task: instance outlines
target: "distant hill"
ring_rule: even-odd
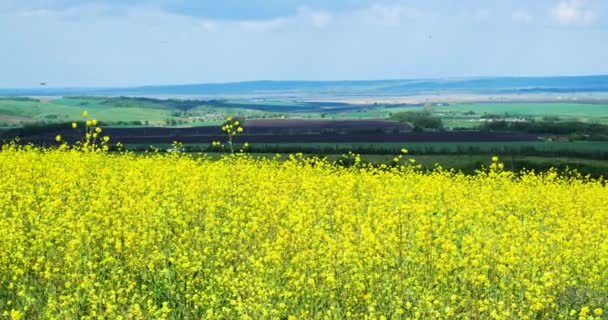
[[[44,88],[0,89],[0,96],[63,96],[82,95],[105,96],[147,96],[152,97],[167,96],[228,97],[285,98],[291,98],[346,97],[404,96],[443,93],[498,94],[562,93],[583,93],[608,92],[608,76],[592,76],[546,77],[515,77],[427,79],[360,81],[258,81],[210,84],[167,85],[120,88]]]

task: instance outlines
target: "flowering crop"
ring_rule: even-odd
[[[215,161],[179,153],[140,155],[125,153],[83,152],[68,148],[45,149],[5,146],[0,154],[0,318],[113,319],[198,319],[202,318],[285,319],[399,319],[403,318],[448,319],[598,319],[606,316],[608,301],[608,192],[604,183],[579,177],[563,178],[553,172],[516,175],[503,171],[496,158],[491,167],[473,176],[442,170],[425,173],[402,163],[399,156],[394,167],[375,168],[358,163],[346,169],[320,160],[310,161],[294,155],[289,161],[257,160],[239,154]]]
[[[236,119],[231,116],[227,116],[225,124],[220,128],[227,136],[227,142],[231,153],[234,153],[234,137],[238,134],[242,133],[244,130],[241,121]],[[212,143],[212,146],[222,146],[222,142],[216,141]],[[244,147],[246,148],[249,144],[245,144]],[[242,148],[239,152],[243,152]]]

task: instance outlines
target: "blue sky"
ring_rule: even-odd
[[[0,0],[0,88],[32,87],[43,81],[54,87],[91,86],[123,86],[265,80],[354,80],[486,76],[522,76],[608,74],[608,0],[514,0],[502,1],[480,0],[309,0]]]

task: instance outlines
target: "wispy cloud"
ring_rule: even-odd
[[[532,23],[534,19],[532,15],[528,12],[526,11],[520,10],[512,13],[511,18],[513,22],[520,24],[527,24]]]
[[[114,6],[108,4],[94,3],[84,3],[80,5],[61,7],[46,7],[42,6],[38,7],[33,6],[29,7],[22,7],[14,11],[14,15],[18,17],[23,17],[27,18],[31,17],[40,18],[47,18],[51,17],[74,20],[82,19],[97,18],[105,16],[112,16],[128,12],[128,10],[119,10]]]
[[[240,29],[244,31],[251,32],[266,32],[274,30],[284,25],[288,19],[280,17],[282,18],[277,18],[265,20],[244,20],[237,22]]]
[[[403,20],[420,18],[423,15],[420,11],[409,8],[403,5],[398,4],[386,5],[376,4],[364,10],[365,20],[369,23],[376,25],[395,27],[402,25]]]
[[[474,16],[475,20],[480,21],[484,21],[490,19],[491,15],[491,11],[485,8],[480,8],[476,10]]]
[[[324,11],[319,11],[307,8],[301,8],[296,15],[279,17],[271,19],[259,20],[244,20],[234,21],[224,20],[223,25],[229,26],[237,25],[240,30],[251,32],[268,32],[282,28],[295,25],[297,23],[301,23],[303,22],[310,27],[311,26],[317,28],[323,28],[329,25],[333,19],[333,15],[331,13]]]
[[[608,73],[607,29],[602,18],[608,14],[608,0],[524,0],[502,1],[472,0],[454,1],[434,0],[230,0],[215,2],[208,0],[0,0],[0,37],[5,49],[0,64],[0,87],[35,84],[42,80],[57,84],[109,85],[266,79],[350,79],[513,74],[589,74]],[[562,24],[566,27],[550,28]]]
[[[325,28],[333,21],[334,17],[331,13],[321,10],[317,10],[306,7],[300,7],[295,15],[287,16],[283,16],[270,19],[243,19],[239,20],[223,19],[211,19],[203,18],[199,20],[199,27],[208,32],[214,32],[222,30],[237,30],[247,32],[251,32],[260,33],[273,31],[282,28],[296,27],[301,28],[311,27],[320,28]]]
[[[326,11],[320,10],[316,10],[306,7],[302,7],[298,9],[298,16],[302,17],[309,21],[313,26],[319,28],[323,28],[330,24],[333,19],[333,15]]]
[[[219,26],[219,22],[212,20],[211,20],[204,19],[200,21],[200,27],[204,29],[203,30],[210,32],[215,32],[218,30]]]
[[[553,14],[558,23],[564,25],[585,24],[589,24],[593,22],[596,18],[596,13],[590,7],[588,2],[584,0],[566,0],[560,2],[553,10]]]
[[[19,14],[24,14],[40,12],[44,12],[56,14],[68,14],[71,12],[79,12],[85,10],[90,10],[119,11],[132,6],[139,5],[148,5],[152,2],[144,0],[126,0],[124,1],[116,0],[34,0],[2,0],[0,3],[0,12]]]
[[[235,0],[222,1],[201,0],[0,0],[0,14],[4,13],[33,12],[42,10],[57,11],[62,11],[83,6],[105,6],[117,8],[117,10],[135,6],[154,7],[166,12],[185,16],[190,16],[214,20],[227,20],[238,21],[243,20],[260,21],[289,16],[296,16],[300,8],[305,7],[315,8],[321,13],[326,13],[317,17],[317,23],[322,24],[328,20],[328,13],[341,13],[360,9],[368,5],[371,0],[339,0],[335,1],[319,0]]]

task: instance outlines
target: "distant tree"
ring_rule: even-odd
[[[491,114],[485,113],[479,117],[482,119],[502,119],[503,117],[503,116],[496,114]]]
[[[561,121],[561,118],[559,116],[551,115],[546,115],[542,117],[542,121],[549,121],[547,122],[556,121]]]
[[[433,115],[429,112],[425,111],[422,112],[406,111],[404,112],[400,112],[393,114],[390,118],[396,121],[409,123],[418,131],[426,129],[443,129],[443,124],[441,118]]]

